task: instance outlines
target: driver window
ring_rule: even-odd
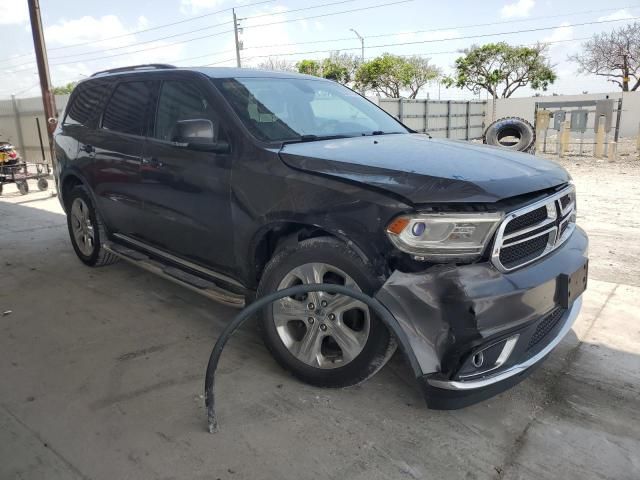
[[[153,136],[158,139],[171,142],[183,141],[181,133],[186,125],[195,120],[205,120],[211,122],[213,129],[213,137],[207,140],[213,143],[217,142],[221,134],[218,117],[209,102],[194,85],[188,82],[176,81],[163,81],[159,99]]]

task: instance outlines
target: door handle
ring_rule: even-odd
[[[141,161],[142,165],[147,165],[154,168],[159,168],[163,167],[164,164],[156,158],[154,157],[143,157]]]

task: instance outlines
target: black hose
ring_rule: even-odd
[[[260,298],[242,310],[225,328],[216,342],[210,355],[207,367],[205,381],[205,403],[208,421],[208,429],[211,434],[218,430],[218,425],[215,410],[214,388],[215,374],[222,351],[229,339],[237,329],[255,313],[271,303],[285,297],[317,291],[346,295],[363,302],[372,309],[381,321],[386,325],[396,338],[401,349],[405,354],[416,377],[419,377],[422,373],[407,336],[389,310],[379,301],[364,293],[340,285],[330,284],[305,284],[283,289]]]

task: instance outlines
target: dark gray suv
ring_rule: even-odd
[[[150,65],[99,72],[77,86],[55,134],[58,188],[67,216],[71,242],[81,262],[96,267],[122,258],[223,303],[240,307],[260,295],[297,284],[336,283],[376,296],[392,313],[406,335],[403,349],[414,361],[429,407],[456,408],[497,393],[522,378],[560,342],[576,318],[587,279],[587,236],[576,224],[576,195],[568,173],[556,164],[533,156],[469,143],[438,140],[414,132],[353,91],[331,81],[295,74],[219,68],[177,68],[167,65]],[[279,363],[299,378],[314,385],[333,387],[353,385],[378,371],[394,351],[396,340],[365,304],[344,296],[318,292],[277,301],[261,315],[265,343]]]

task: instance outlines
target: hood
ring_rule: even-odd
[[[373,186],[403,197],[411,203],[470,202],[492,202],[557,186],[569,181],[570,177],[564,169],[555,163],[530,155],[468,142],[433,139],[421,134],[395,134],[287,144],[280,152],[281,159],[291,167],[302,170],[345,179]]]

